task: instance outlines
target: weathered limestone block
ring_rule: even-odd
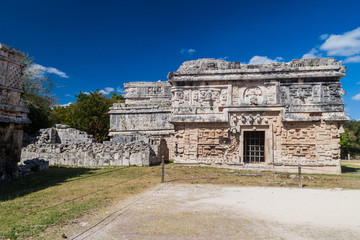
[[[22,125],[30,122],[26,114],[27,114],[28,110],[21,98],[22,88],[22,79],[24,67],[25,67],[21,60],[24,56],[22,53],[12,48],[0,43],[0,179],[9,178],[16,178],[19,174],[17,164],[20,160],[22,141],[22,137],[23,133],[22,129]]]
[[[153,135],[169,135],[173,130],[173,126],[169,122],[171,101],[170,84],[167,82],[137,82],[135,83],[130,83],[124,84],[125,88],[125,103],[115,103],[110,109],[110,125],[109,136],[124,135],[134,134],[140,131],[144,134]]]
[[[47,144],[52,144],[61,143],[65,144],[88,143],[93,143],[96,141],[93,137],[93,136],[83,131],[79,131],[79,130],[72,128],[68,128],[70,127],[66,125],[56,124],[56,126],[52,128],[42,129],[40,129],[38,133],[34,136],[28,137],[29,138],[28,142],[33,143],[37,142],[38,144],[42,143]]]
[[[36,159],[27,160],[23,162],[23,164],[18,167],[20,175],[21,176],[23,176],[31,174],[34,172],[39,171],[43,171],[48,169],[49,167],[49,162],[42,159],[38,159],[34,158]]]
[[[91,136],[72,128],[62,125],[55,128],[46,129],[42,129],[38,137],[38,141],[23,148],[21,158],[23,162],[27,160],[36,158],[45,160],[52,164],[56,164],[76,166],[127,166],[131,165],[142,166],[149,166],[159,163],[159,160],[155,152],[149,144],[141,141],[120,144],[115,142],[95,143],[94,139]],[[56,136],[57,142],[52,141],[51,135]],[[54,130],[55,134],[49,134]],[[63,141],[64,137],[66,141]]]

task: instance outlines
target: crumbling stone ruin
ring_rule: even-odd
[[[21,61],[24,56],[22,53],[10,47],[0,43],[0,179],[18,177],[19,173],[17,165],[20,160],[23,133],[22,126],[30,122],[27,116],[28,110],[21,98],[22,88],[22,77],[25,66]]]
[[[349,118],[344,114],[344,105],[342,99],[343,91],[339,80],[345,76],[346,69],[341,63],[332,58],[317,58],[313,59],[294,60],[287,63],[253,64],[243,64],[212,59],[202,59],[184,62],[177,71],[169,73],[168,82],[154,83],[126,83],[125,104],[116,104],[110,109],[111,127],[110,135],[115,139],[122,135],[143,134],[160,142],[168,149],[169,158],[176,163],[191,164],[228,165],[246,168],[257,168],[292,171],[301,163],[305,172],[341,173],[340,162],[339,139],[342,129],[340,122]]]
[[[40,159],[34,158],[36,159],[26,160],[22,162],[24,164],[19,165],[18,170],[19,170],[19,174],[20,176],[24,176],[32,174],[35,172],[40,171],[44,171],[49,169],[49,161],[46,161],[42,159]]]
[[[21,160],[25,163],[31,159],[39,159],[48,161],[50,165],[58,164],[59,165],[82,166],[127,166],[131,165],[142,166],[147,166],[159,163],[159,160],[151,145],[142,141],[122,143],[113,142],[95,143],[95,139],[90,135],[85,132],[70,128],[66,125],[57,124],[55,128],[41,129],[34,142],[22,149]]]

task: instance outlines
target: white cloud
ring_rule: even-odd
[[[82,92],[83,94],[90,95],[90,93],[88,92]]]
[[[73,95],[69,94],[64,95],[67,97],[71,97]]]
[[[107,92],[113,92],[114,90],[114,88],[110,87],[106,87],[105,90]]]
[[[47,67],[46,70],[47,73],[51,73],[59,76],[60,77],[65,78],[69,78],[66,73],[63,72],[55,68],[51,67]]]
[[[197,50],[191,48],[189,49],[181,49],[180,53],[183,55],[190,56],[192,56],[196,51]]]
[[[109,94],[110,93],[104,90],[99,90],[100,93],[106,95],[107,95]]]
[[[37,77],[40,78],[44,77],[45,71],[46,68],[41,65],[37,64],[33,63],[35,64],[32,64],[25,70],[26,74],[31,75],[29,76],[34,76],[35,79]]]
[[[355,100],[360,100],[360,94],[358,94],[354,96],[350,99]]]
[[[327,55],[331,56],[335,55],[336,56],[346,56],[346,57],[355,55],[360,54],[360,27],[359,27],[355,29],[354,30],[337,35],[335,34],[330,35],[325,42],[321,45],[320,49],[327,52]]]
[[[259,56],[255,55],[257,56],[252,57],[249,62],[249,64],[254,64],[271,63],[276,63],[280,61],[285,60],[281,57],[276,57],[275,59],[271,59],[266,56]]]
[[[60,77],[65,78],[69,78],[66,73],[63,72],[53,67],[45,67],[39,64],[33,63],[26,69],[27,74],[32,75],[35,77],[44,77],[44,75],[49,73],[52,74],[58,75]]]
[[[102,90],[99,90],[100,93],[104,95],[109,95],[112,91],[113,93],[115,89],[111,87],[106,87]]]
[[[357,55],[355,56],[348,57],[342,62],[347,63],[359,63],[360,61],[360,55]]]
[[[56,106],[66,107],[70,105],[71,104],[73,103],[71,102],[67,102],[69,103],[63,104],[58,105]]]
[[[319,38],[322,40],[327,40],[325,39],[329,38],[329,34],[322,34],[322,36],[321,34]]]
[[[319,51],[317,49],[313,48],[310,50],[311,51],[303,55],[301,59],[316,58],[317,58],[321,57],[321,53],[319,53]]]
[[[228,56],[224,56],[226,57],[221,57],[217,59],[219,60],[224,60],[228,59]]]

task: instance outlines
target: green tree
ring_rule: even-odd
[[[51,116],[51,108],[55,102],[56,98],[52,93],[53,89],[55,86],[55,80],[44,74],[43,67],[39,65],[34,63],[32,59],[28,57],[22,59],[26,66],[26,70],[24,71],[23,82],[23,91],[22,97],[26,105],[29,109],[28,117],[33,122],[24,127],[24,131],[30,134],[37,132],[41,128],[45,128],[50,127],[51,123],[50,114]]]
[[[360,155],[360,122],[355,120],[350,120],[352,121],[347,121],[343,123],[345,131],[348,137],[348,142],[349,142],[347,150],[351,157],[356,157]]]
[[[121,103],[125,102],[125,100],[124,96],[120,94],[115,94],[117,93],[113,92],[110,98],[111,103]]]
[[[341,158],[344,159],[347,155],[349,152],[350,141],[349,140],[349,134],[347,133],[342,133],[341,135],[340,133],[340,138],[341,154]]]
[[[69,125],[70,127],[85,131],[94,136],[98,143],[108,139],[108,134],[110,125],[110,121],[108,112],[111,105],[116,102],[123,102],[124,100],[123,96],[113,93],[111,97],[101,94],[98,89],[97,91],[86,94],[81,92],[75,97],[77,98],[75,102],[66,107],[57,106],[53,108],[51,116],[54,124],[59,123]]]

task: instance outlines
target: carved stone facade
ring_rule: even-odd
[[[169,122],[171,111],[171,85],[167,82],[137,82],[124,84],[125,88],[125,103],[115,103],[110,109],[110,126],[109,135],[114,142],[123,143],[136,140],[144,140],[150,144],[160,160],[163,155],[166,161],[169,159],[167,144],[162,142],[165,138],[168,145],[171,141],[171,137],[174,131],[173,125]]]
[[[294,60],[287,63],[278,63],[249,65],[212,59],[201,59],[183,63],[176,72],[169,73],[167,85],[171,94],[165,102],[172,105],[166,105],[166,116],[162,120],[168,119],[168,123],[161,121],[157,124],[156,118],[147,118],[146,126],[140,121],[134,121],[132,116],[139,113],[136,109],[128,107],[127,111],[132,111],[130,116],[110,124],[115,128],[131,125],[131,132],[149,133],[149,129],[143,130],[151,123],[156,131],[167,125],[169,130],[166,139],[169,149],[169,157],[176,163],[195,164],[228,165],[292,171],[300,164],[304,167],[304,171],[315,172],[340,173],[339,148],[339,137],[341,130],[340,122],[349,118],[344,114],[344,106],[342,99],[343,91],[339,80],[345,76],[345,67],[333,58],[320,58],[315,59]],[[127,85],[126,103],[134,100],[128,98],[133,95],[140,99],[140,94],[136,95],[139,90],[130,90],[136,83]],[[113,119],[114,106],[110,113]],[[126,111],[120,113],[125,115]]]
[[[172,131],[173,127],[169,122],[169,115],[171,112],[170,90],[171,86],[168,82],[137,82],[133,83],[129,83],[123,85],[126,87],[125,94],[126,103],[115,103],[110,109],[110,127],[109,136],[124,135],[131,134],[138,132],[155,135],[167,135]]]
[[[22,53],[12,48],[0,43],[0,178],[13,178],[18,176],[18,171],[17,164],[20,160],[21,149],[22,145],[22,137],[23,133],[22,128],[23,124],[29,123],[29,120],[26,114],[28,110],[23,102],[21,98],[22,88],[22,78],[24,67],[25,67],[21,61],[24,56]]]

